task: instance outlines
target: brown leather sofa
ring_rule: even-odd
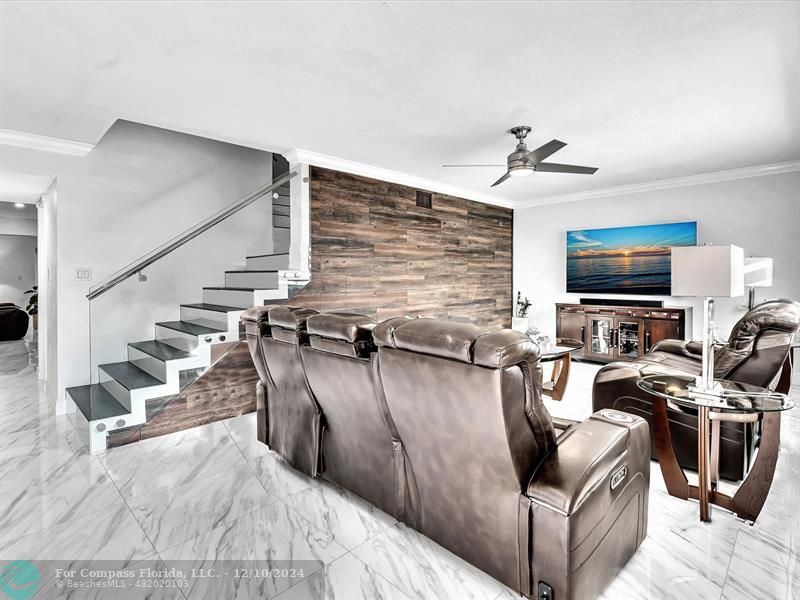
[[[785,387],[781,391],[788,392],[788,358],[792,339],[800,327],[800,303],[790,300],[772,300],[760,304],[744,315],[733,328],[728,342],[715,348],[715,377],[766,387]],[[636,379],[642,375],[671,373],[699,375],[701,371],[702,343],[676,340],[664,340],[653,347],[652,351],[633,362],[617,362],[606,365],[598,372],[593,385],[593,411],[611,408],[644,417],[652,427],[652,397],[636,386]],[[745,476],[759,441],[760,423],[744,423],[722,422],[720,432],[720,475],[726,479],[739,480]],[[695,411],[675,406],[668,408],[669,425],[676,457],[683,468],[697,470],[697,416]],[[656,458],[654,443],[650,453]]]
[[[315,473],[353,491],[526,596],[560,599],[596,597],[633,554],[646,535],[649,479],[649,434],[644,420],[612,410],[600,411],[582,423],[552,420],[542,401],[538,347],[525,335],[511,330],[488,331],[473,325],[442,320],[397,318],[377,324],[361,315],[321,314],[290,307],[250,309],[243,318],[261,382],[259,436],[292,464],[319,466]],[[285,417],[292,394],[303,419]],[[292,429],[294,444],[287,447],[287,434],[280,427]],[[300,371],[305,374],[306,387],[298,385]],[[300,370],[288,367],[293,359]]]

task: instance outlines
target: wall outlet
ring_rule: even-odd
[[[76,280],[81,281],[91,281],[91,268],[82,267],[78,267],[76,270]]]

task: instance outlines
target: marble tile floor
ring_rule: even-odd
[[[238,582],[233,589],[214,589],[194,585],[182,590],[159,588],[124,597],[159,598],[398,599],[452,599],[507,600],[516,596],[497,581],[348,492],[295,472],[255,439],[255,414],[244,416],[90,455],[64,417],[54,417],[37,379],[34,343],[0,343],[0,557],[78,560],[112,559],[129,566],[154,559],[167,567],[186,561],[200,568],[216,560],[300,561],[309,568],[299,578]],[[800,411],[785,413],[777,478],[760,520],[752,527],[720,509],[714,509],[712,524],[699,523],[696,504],[668,497],[656,463],[652,470],[648,537],[636,555],[604,593],[604,600],[680,598],[800,600],[800,523],[796,501],[800,494]],[[553,415],[581,420],[590,414],[591,383],[598,366],[576,362],[564,401],[546,401]],[[55,595],[44,591],[36,597],[121,597],[116,595]],[[800,386],[792,392],[800,400]]]

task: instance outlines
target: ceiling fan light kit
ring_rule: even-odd
[[[552,163],[541,162],[568,144],[555,139],[532,151],[529,151],[525,142],[525,138],[533,129],[529,126],[517,126],[512,128],[507,132],[517,137],[517,145],[514,151],[508,155],[506,165],[442,165],[446,167],[498,167],[505,166],[507,170],[503,176],[490,186],[494,187],[502,183],[510,177],[528,176],[536,171],[556,173],[591,174],[596,172],[598,168]]]

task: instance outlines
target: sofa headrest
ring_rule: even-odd
[[[540,356],[539,346],[532,341],[526,334],[510,329],[502,329],[490,332],[477,338],[473,345],[473,362],[478,365],[495,368],[518,364],[524,362],[535,362],[539,360]]]
[[[786,299],[777,299],[763,302],[756,306],[745,314],[733,327],[729,339],[729,344],[737,349],[749,345],[760,332],[768,329],[785,332],[791,336],[800,328],[800,303]]]
[[[316,310],[285,305],[282,305],[273,307],[269,310],[268,315],[270,326],[299,331],[305,331],[307,319],[312,316],[319,314]]]
[[[264,306],[255,306],[243,311],[240,316],[240,320],[245,323],[251,322],[254,323],[268,322],[268,312],[275,306],[266,305]]]
[[[734,371],[743,367],[761,341],[769,338],[769,344],[775,346],[783,346],[787,352],[793,337],[800,327],[800,303],[792,300],[780,299],[763,302],[745,314],[733,327],[727,344],[715,350],[715,377],[726,378],[732,375]],[[762,371],[767,369],[777,374],[784,360],[784,356],[776,355],[774,364],[760,366]]]
[[[244,326],[246,333],[250,335],[263,336],[271,336],[271,329],[269,325],[268,315],[269,311],[277,305],[265,305],[252,307],[244,311],[240,316],[240,320]]]
[[[375,341],[377,345],[418,352],[491,368],[497,368],[527,362],[536,362],[539,358],[539,348],[527,335],[508,329],[488,329],[472,324],[435,319],[392,319],[390,323],[385,322],[378,325],[375,330]]]
[[[352,313],[327,313],[314,315],[309,317],[306,324],[308,332],[311,336],[317,336],[350,343],[372,341],[372,331],[376,325],[375,320],[368,316]]]
[[[373,329],[373,339],[378,346],[385,346],[394,347],[394,333],[397,327],[404,323],[413,320],[412,317],[406,316],[395,317],[382,321]]]
[[[317,350],[353,358],[366,358],[374,348],[372,333],[376,323],[373,319],[367,316],[353,313],[328,313],[311,316],[307,322],[307,326],[311,347]]]

